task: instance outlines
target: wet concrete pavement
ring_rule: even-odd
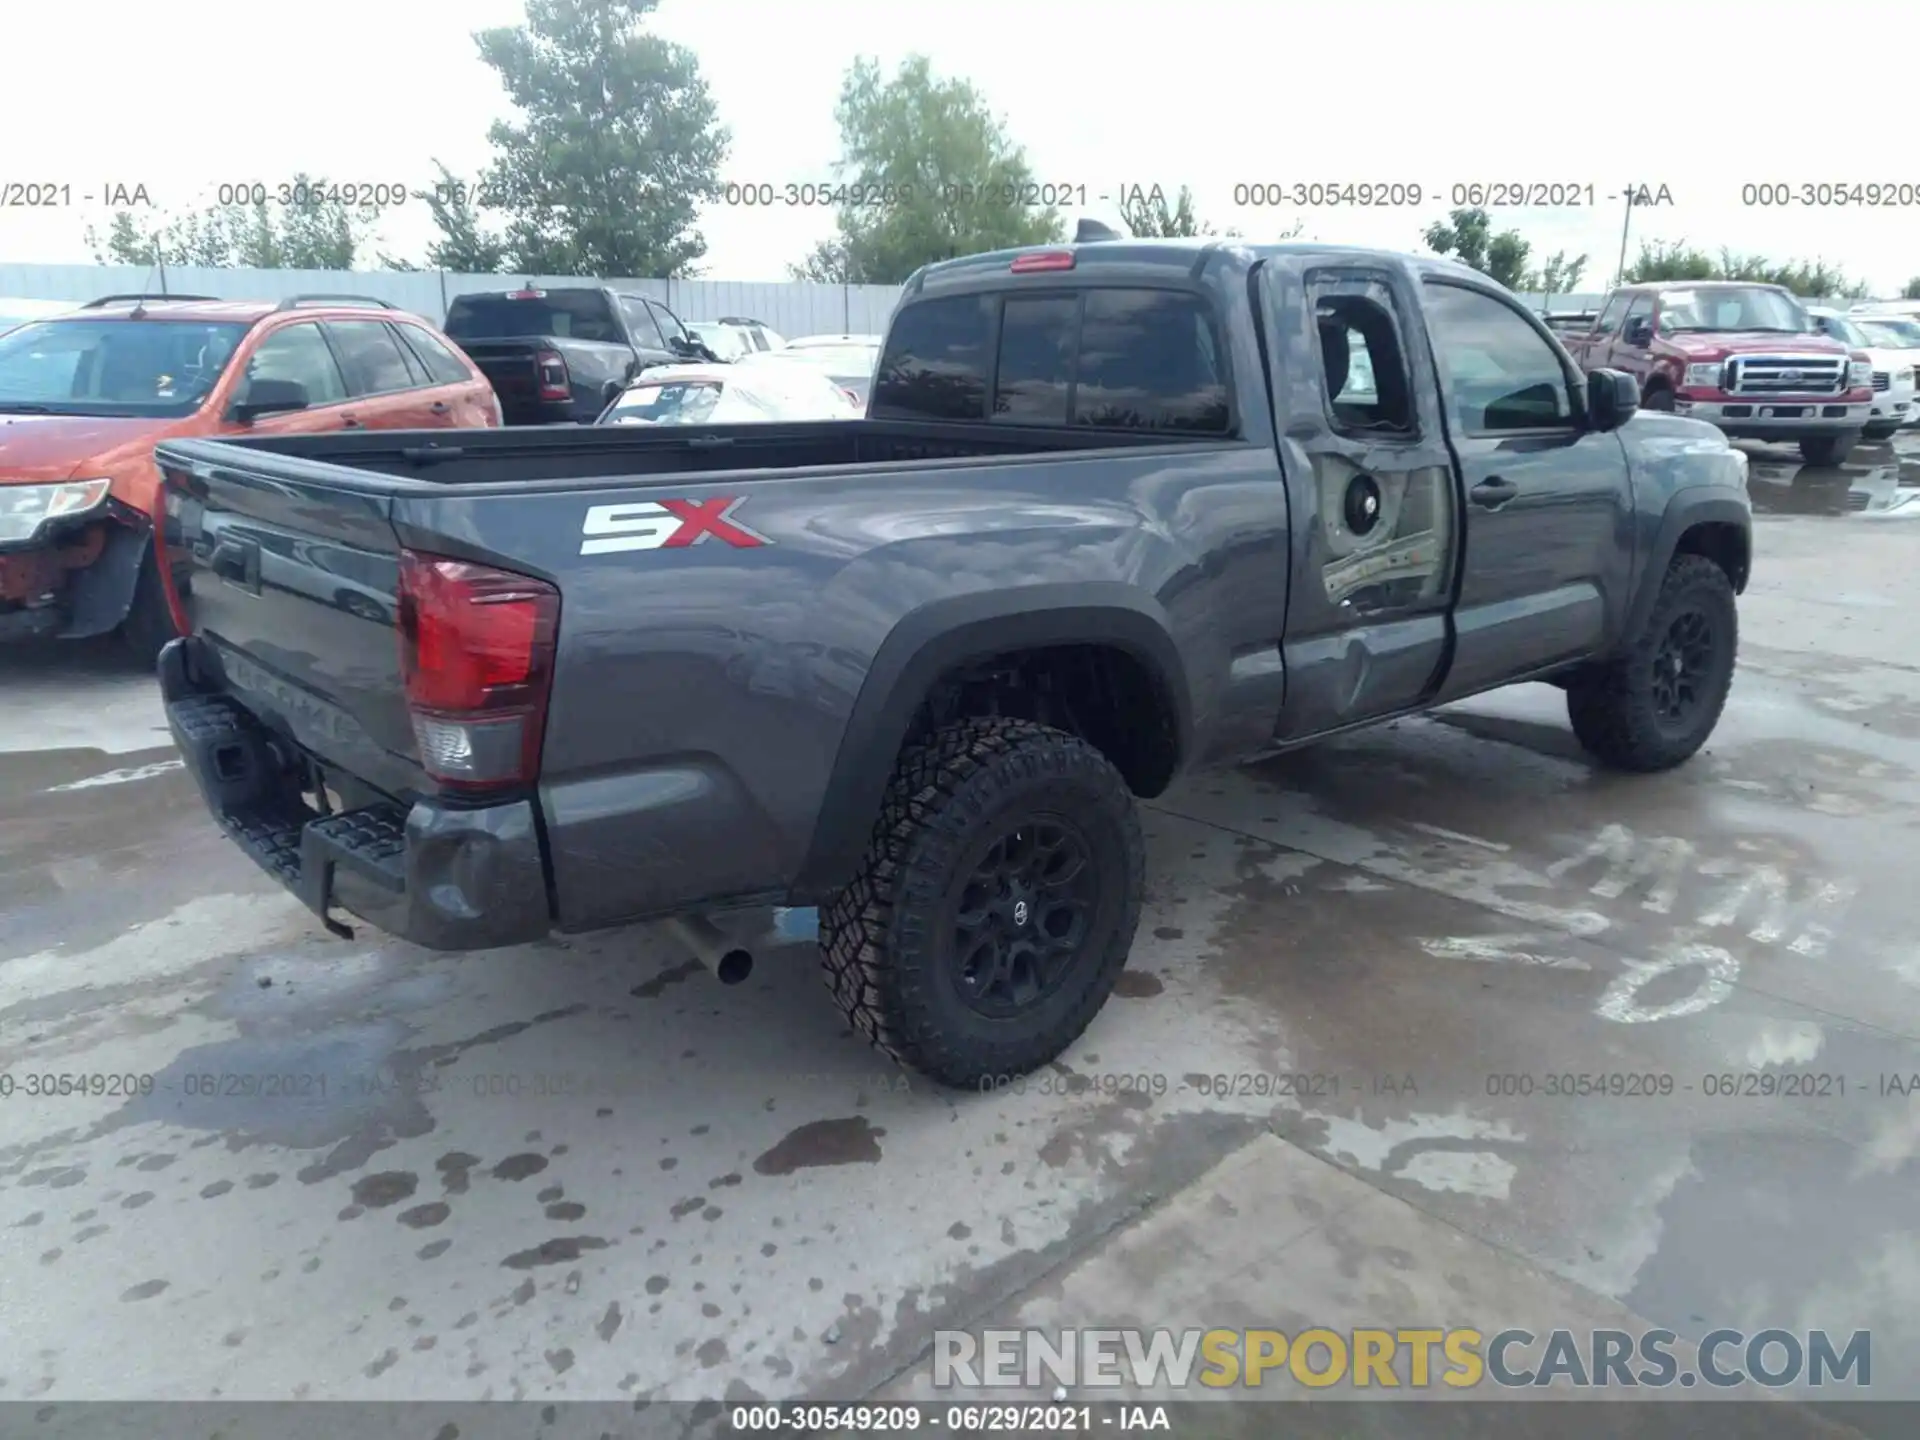
[[[1150,898],[1122,990],[1062,1063],[998,1094],[952,1095],[903,1076],[846,1035],[802,944],[764,956],[749,983],[729,989],[645,930],[449,958],[378,938],[335,941],[216,835],[168,749],[148,682],[96,651],[6,661],[0,788],[0,1158],[0,1399],[842,1397],[916,1385],[933,1328],[1019,1313],[1058,1323],[1148,1324],[1443,1323],[1405,1310],[1460,1278],[1454,1323],[1497,1329],[1516,1313],[1577,1325],[1617,1312],[1694,1337],[1713,1327],[1873,1330],[1875,1395],[1920,1396],[1920,966],[1912,853],[1920,839],[1920,577],[1898,457],[1865,447],[1847,472],[1795,477],[1755,450],[1756,578],[1742,606],[1742,666],[1724,723],[1704,754],[1669,777],[1605,776],[1579,757],[1555,690],[1524,687],[1182,787],[1149,807]],[[1253,1209],[1267,1185],[1278,1218],[1293,1193],[1374,1195],[1374,1228],[1296,1221],[1259,1280],[1200,1289],[1236,1317],[1211,1320],[1193,1280],[1134,1265],[1074,1280],[1220,1192]],[[29,1097],[28,1075],[94,1076],[91,1094]],[[1386,1266],[1401,1279],[1355,1290],[1354,1276]]]

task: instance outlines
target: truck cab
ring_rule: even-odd
[[[1819,332],[1801,302],[1783,287],[1752,282],[1691,281],[1624,286],[1613,290],[1587,334],[1562,338],[1584,371],[1607,368],[1631,372],[1640,382],[1644,408],[1693,416],[1716,425],[1729,438],[1797,444],[1807,464],[1839,465],[1873,421],[1872,363],[1866,354]]]

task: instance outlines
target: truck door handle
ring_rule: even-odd
[[[443,401],[436,401],[429,407],[432,414],[439,415],[444,415],[449,413],[450,408],[447,402]]]
[[[363,428],[362,422],[354,416],[349,415],[342,417],[342,427],[348,429],[354,429]]]
[[[1475,503],[1489,509],[1496,509],[1513,499],[1518,492],[1514,484],[1494,475],[1482,481],[1472,488],[1471,495]]]

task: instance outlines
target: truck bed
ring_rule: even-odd
[[[301,464],[273,466],[277,474],[380,494],[422,486],[554,485],[615,478],[640,484],[724,471],[747,483],[799,469],[1013,456],[1191,442],[1197,437],[1166,431],[1124,432],[857,419],[845,421],[707,426],[565,426],[455,430],[337,432],[166,442],[157,451],[162,464],[246,466],[249,455],[282,457]]]

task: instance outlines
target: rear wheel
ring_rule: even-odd
[[[822,911],[820,944],[829,988],[851,1024],[890,1057],[947,1085],[976,1088],[994,1077],[1023,1075],[1057,1057],[1080,1035],[1106,1001],[1126,960],[1139,919],[1145,850],[1131,793],[1103,754],[1077,737],[1028,721],[985,717],[950,724],[902,754],[860,872]]]
[[[1631,772],[1655,772],[1677,766],[1696,752],[1715,728],[1730,688],[1737,650],[1737,611],[1731,582],[1720,566],[1700,555],[1680,554],[1671,563],[1649,617],[1617,657],[1574,678],[1567,688],[1568,713],[1577,739],[1604,765]]]
[[[1825,435],[1810,437],[1801,440],[1798,447],[1805,463],[1810,466],[1821,467],[1835,467],[1844,462],[1859,437],[1852,433],[1836,435]]]

